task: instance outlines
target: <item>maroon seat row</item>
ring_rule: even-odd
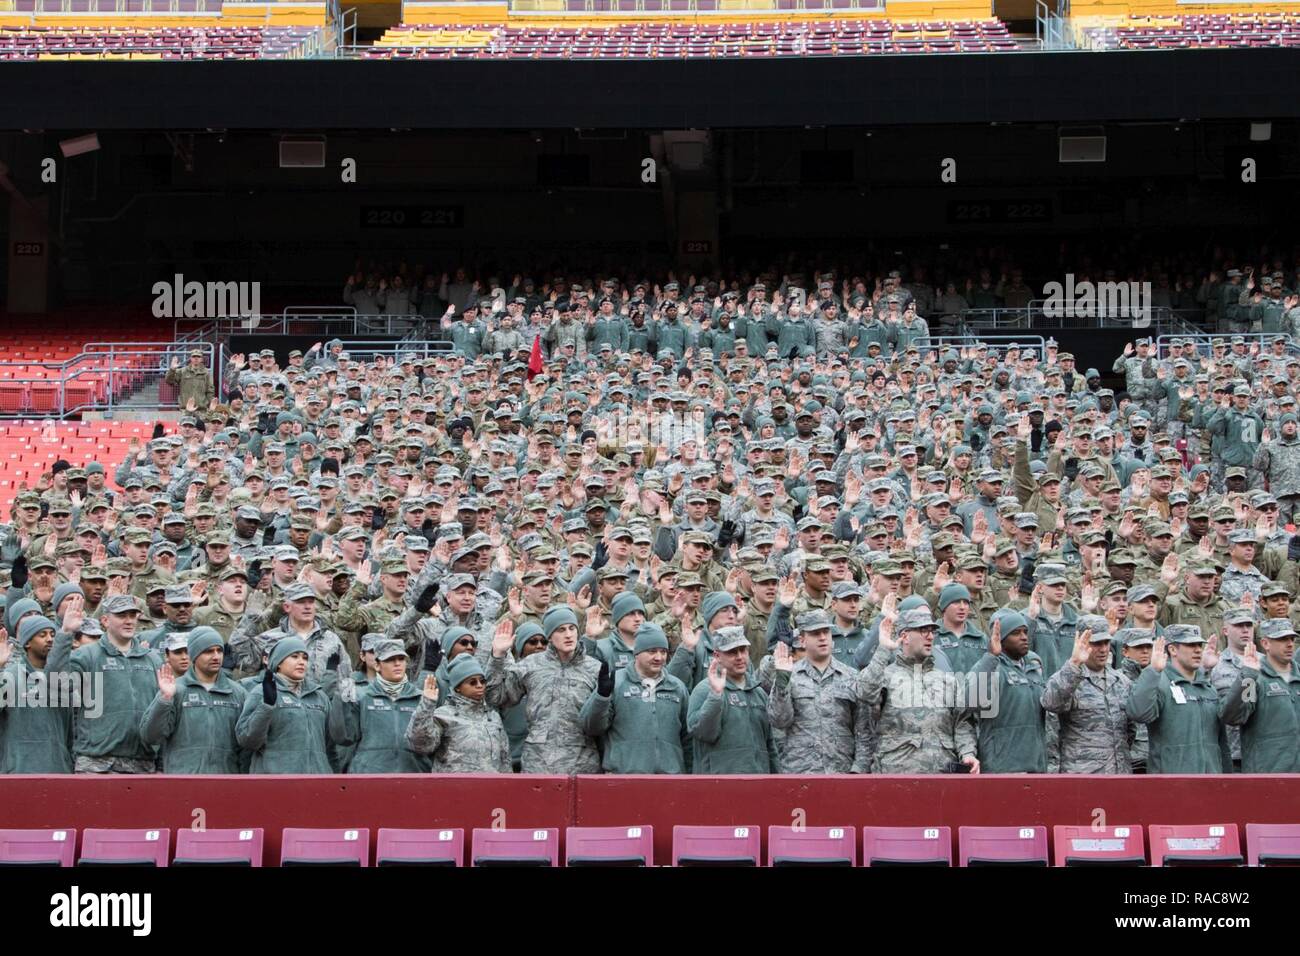
[[[764,856],[761,826],[674,826],[671,866],[752,867],[767,866],[1020,866],[1255,866],[1300,865],[1300,824],[1247,824],[1244,858],[1236,824],[1152,825],[1145,832],[1141,826],[1053,826],[1050,849],[1047,826],[959,827],[955,862],[950,827],[768,827]],[[378,829],[372,855],[370,829],[286,828],[281,832],[280,866],[524,866],[549,867],[566,866],[654,866],[653,827],[568,827],[561,855],[560,829],[473,829],[467,858],[464,829]],[[85,829],[79,836],[75,829],[0,830],[0,867],[141,866],[263,866],[263,828],[178,830],[173,851],[169,828],[153,829]]]

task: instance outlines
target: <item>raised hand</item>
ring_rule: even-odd
[[[1243,669],[1259,670],[1260,665],[1260,658],[1253,639],[1248,639],[1239,657],[1240,664]],[[1210,646],[1214,646],[1212,641],[1207,647],[1207,653]]]
[[[80,595],[74,594],[67,600],[63,618],[62,630],[66,633],[76,634],[84,622],[84,614],[85,598]]]
[[[707,674],[707,678],[711,693],[718,695],[722,694],[725,688],[725,672],[720,660],[714,659],[709,666]]]
[[[1166,585],[1172,586],[1177,583],[1179,572],[1179,563],[1177,555],[1172,552],[1167,555],[1162,563],[1160,578]]]
[[[688,651],[693,651],[698,644],[700,635],[698,631],[694,628],[688,618],[683,617],[680,622],[681,645],[685,647]]]
[[[1070,663],[1080,666],[1084,665],[1090,656],[1092,631],[1088,629],[1076,634],[1072,653],[1070,659]]]
[[[950,583],[952,579],[951,572],[952,570],[950,562],[943,562],[937,567],[934,578],[933,587],[936,592],[940,591]]]
[[[437,670],[443,659],[443,649],[440,641],[429,637],[423,642],[422,669],[432,672]]]
[[[263,701],[266,705],[275,706],[278,695],[278,689],[274,674],[268,665],[262,683],[262,693]]]
[[[606,626],[603,609],[597,604],[592,606],[587,610],[585,632],[586,636],[594,640],[599,638],[606,632]]]
[[[798,582],[794,576],[790,575],[783,579],[778,589],[777,599],[780,604],[787,608],[792,607],[798,596]]]
[[[1027,608],[1027,616],[1030,618],[1036,618],[1039,614],[1041,610],[1042,591],[1043,585],[1037,582],[1031,592]]]
[[[1002,655],[1003,647],[1001,637],[1001,620],[993,621],[990,633],[988,652],[995,657]]]
[[[782,671],[789,673],[792,670],[794,663],[792,659],[791,649],[789,645],[783,642],[778,642],[773,653],[775,670]],[[881,638],[881,642],[886,643],[882,627]],[[892,647],[897,645],[891,645],[885,644]]]
[[[1153,647],[1150,665],[1157,672],[1163,672],[1167,663],[1167,647],[1165,639],[1162,636],[1156,639]]]
[[[1089,580],[1083,584],[1081,591],[1081,608],[1086,613],[1094,613],[1099,603],[1099,592],[1096,584]]]
[[[1204,648],[1201,667],[1207,673],[1213,669],[1220,659],[1220,655],[1217,648],[1219,635],[1216,633],[1212,633],[1207,636],[1207,642]],[[1248,640],[1247,645],[1253,645],[1253,640]]]
[[[439,695],[437,678],[434,674],[430,673],[425,676],[423,686],[422,697],[431,702],[437,702]]]
[[[492,647],[492,653],[494,657],[503,658],[507,656],[513,648],[514,622],[508,618],[503,618],[498,624],[493,636]]]
[[[602,660],[600,666],[597,679],[597,694],[602,697],[608,697],[612,696],[614,689],[614,676],[611,671],[608,662]]]
[[[169,701],[173,699],[175,692],[175,677],[170,665],[164,664],[158,669],[156,674],[159,691],[164,700]]]

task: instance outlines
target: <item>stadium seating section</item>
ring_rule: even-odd
[[[489,24],[462,26],[404,24],[390,29],[365,56],[386,59],[436,59],[697,58],[854,55],[897,53],[989,52],[1018,49],[1018,43],[1000,20],[904,22],[881,20],[836,19],[816,21],[710,23],[670,23],[636,22],[611,25],[553,26],[505,26]]]
[[[1126,23],[1085,28],[1082,32],[1082,45],[1095,49],[1128,49],[1141,50],[1203,48],[1300,47],[1300,12],[1250,13],[1159,16],[1131,15]]]
[[[0,516],[7,520],[13,498],[18,494],[22,482],[33,488],[40,476],[57,460],[64,459],[76,467],[97,460],[104,465],[111,481],[113,469],[126,457],[127,446],[134,437],[146,444],[155,428],[153,421],[46,422],[27,420],[0,421]],[[169,424],[168,431],[175,431],[174,425]]]
[[[145,27],[88,27],[0,26],[0,60],[64,60],[87,59],[116,60],[191,60],[283,59],[302,56],[320,31],[310,27],[172,27],[152,29]]]
[[[6,346],[0,359],[0,416],[58,414],[61,407],[68,411],[87,406],[106,404],[111,388],[115,401],[128,396],[148,381],[156,379],[166,360],[163,355],[144,350],[114,356],[111,360],[102,345],[96,345],[97,354],[84,354],[87,333],[61,334],[42,332],[6,332]],[[94,334],[95,343],[130,342],[144,337],[152,341],[171,337],[169,332],[144,332],[138,327],[127,333],[102,332]]]

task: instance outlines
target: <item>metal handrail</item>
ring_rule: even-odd
[[[0,388],[23,387],[25,398],[14,412],[0,412],[0,417],[22,417],[30,412],[61,418],[85,411],[102,409],[111,415],[113,409],[121,404],[118,391],[144,384],[147,377],[162,377],[168,372],[173,357],[184,356],[195,346],[206,352],[208,369],[215,375],[216,348],[209,343],[144,342],[93,342],[84,344],[82,353],[61,362],[45,361],[0,361],[0,367],[45,368],[58,371],[57,377],[39,378],[28,376],[0,379]],[[37,408],[27,403],[36,400],[30,386],[54,386],[57,404],[49,408]],[[92,376],[96,377],[89,402],[69,398],[69,386],[79,384]],[[139,365],[124,365],[121,360],[128,357],[144,357],[151,362]],[[105,398],[101,402],[97,396],[97,385],[106,375]],[[173,403],[135,406],[141,408],[175,407]]]

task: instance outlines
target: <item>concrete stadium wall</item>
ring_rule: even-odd
[[[1237,823],[1243,837],[1245,823],[1300,823],[1296,777],[1281,775],[1087,777],[1083,776],[661,777],[464,776],[153,777],[0,776],[0,828],[169,827],[173,831],[195,825],[200,810],[206,828],[264,827],[266,864],[276,865],[280,852],[280,830],[285,827],[370,827],[372,845],[379,827],[464,827],[468,846],[472,829],[498,824],[513,828],[649,825],[655,828],[655,859],[670,862],[673,825],[790,825],[800,818],[809,826],[920,825],[951,826],[955,843],[961,825],[1121,825]]]

